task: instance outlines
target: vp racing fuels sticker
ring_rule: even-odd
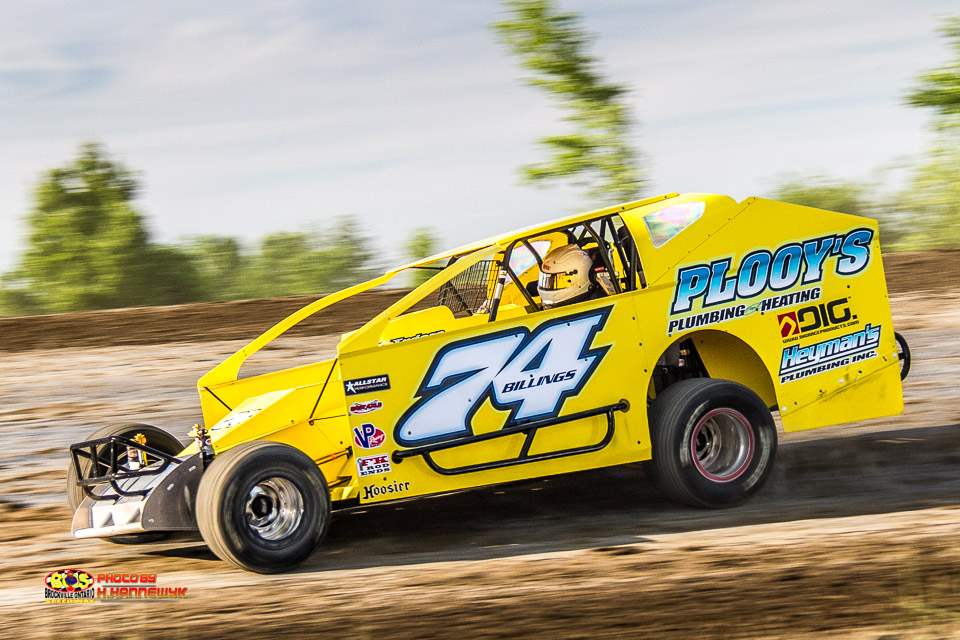
[[[379,447],[384,443],[386,434],[381,429],[370,423],[364,423],[359,426],[353,428],[354,444],[359,447],[365,449],[371,449]]]
[[[794,381],[857,362],[877,357],[882,327],[868,323],[859,331],[819,342],[803,347],[796,345],[783,349],[779,371],[780,384]]]
[[[668,334],[693,328],[712,325],[743,316],[755,310],[766,311],[820,299],[820,287],[811,287],[791,293],[781,293],[798,286],[814,285],[822,281],[832,256],[832,270],[839,276],[853,276],[863,271],[870,264],[873,229],[857,228],[841,235],[831,234],[801,241],[785,243],[774,250],[756,249],[745,255],[732,275],[733,257],[682,267],[677,273],[677,282],[669,314]],[[750,300],[771,292],[777,294],[750,305],[733,303]],[[697,305],[700,312],[680,317],[672,317],[692,313]]]
[[[499,410],[511,410],[506,426],[516,421],[557,416],[567,398],[578,394],[590,378],[612,345],[593,347],[593,338],[603,328],[612,307],[605,307],[544,322],[532,331],[522,326],[446,344],[435,356],[415,395],[417,400],[404,414],[395,427],[395,440],[403,446],[454,439],[472,434],[471,418],[487,398]]]

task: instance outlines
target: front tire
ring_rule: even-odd
[[[204,541],[218,557],[241,568],[258,573],[277,573],[293,568],[311,555],[325,534],[329,523],[331,510],[329,492],[325,481],[316,464],[302,452],[288,445],[263,441],[242,443],[217,456],[201,479],[197,495],[197,522]]]
[[[657,483],[666,494],[677,501],[696,506],[715,508],[730,506],[741,502],[761,488],[772,470],[777,444],[776,428],[770,411],[755,393],[741,384],[725,380],[698,378],[680,381],[669,387],[654,400],[649,413],[653,454],[650,466]]]

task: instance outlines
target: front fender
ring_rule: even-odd
[[[341,384],[328,384],[319,398],[320,386],[314,385],[273,392],[247,400],[208,431],[215,454],[219,454],[241,443],[258,440],[271,441],[289,445],[303,452],[318,464],[331,491],[331,499],[336,501],[352,497],[356,483],[356,475],[352,461],[353,453],[350,433]],[[184,453],[191,454],[197,451],[195,442]]]

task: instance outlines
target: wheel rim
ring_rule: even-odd
[[[749,422],[739,411],[728,408],[718,408],[710,411],[700,418],[692,433],[690,444],[693,461],[699,472],[705,477],[716,482],[729,482],[741,476],[747,469],[753,457],[754,447],[754,434]]]
[[[266,540],[278,540],[290,536],[297,528],[303,516],[304,506],[303,496],[295,484],[285,478],[273,477],[258,483],[249,491],[245,507],[247,526],[256,535]]]

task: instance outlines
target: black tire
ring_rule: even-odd
[[[654,400],[649,412],[653,458],[649,466],[657,483],[666,494],[677,501],[695,506],[715,508],[731,506],[742,501],[761,488],[772,470],[777,444],[777,433],[771,412],[755,393],[741,384],[725,380],[699,378],[680,381],[669,387]]]
[[[179,454],[185,447],[177,438],[162,429],[151,425],[135,423],[122,425],[107,425],[93,432],[85,439],[92,440],[116,435],[132,439],[137,433],[142,434],[146,437],[147,445],[168,454],[175,455]],[[72,512],[75,512],[85,496],[81,487],[77,486],[77,474],[71,459],[66,474],[66,486],[67,500]],[[165,532],[149,532],[140,534],[129,534],[108,537],[102,539],[118,544],[140,544],[162,540],[170,535]],[[92,464],[90,461],[80,460],[86,472]],[[120,454],[126,454],[122,450]]]
[[[220,558],[241,568],[258,573],[277,573],[293,568],[310,556],[325,535],[330,520],[331,504],[327,485],[317,465],[302,452],[288,445],[263,441],[254,441],[240,444],[217,456],[202,477],[198,488],[196,512],[200,533],[211,551]]]
[[[900,376],[901,380],[905,379],[909,373],[912,359],[910,350],[907,342],[903,335],[897,332],[894,333],[896,343],[900,369]]]

